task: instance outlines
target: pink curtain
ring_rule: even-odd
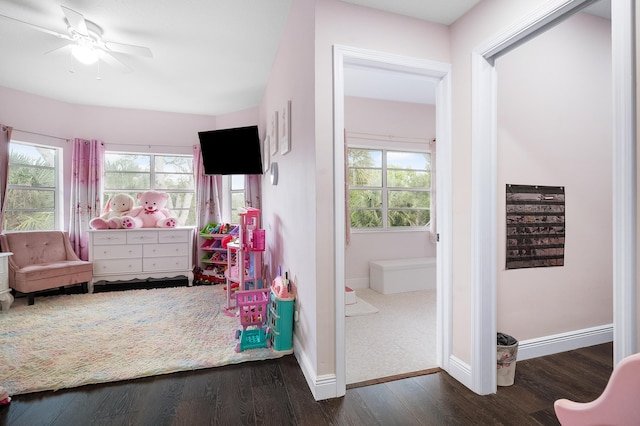
[[[102,191],[104,171],[104,146],[102,142],[95,140],[86,140],[77,138],[73,141],[72,164],[71,199],[71,214],[69,228],[70,241],[77,255],[83,260],[88,260],[88,237],[89,223],[92,218],[100,214],[102,207]]]
[[[205,225],[211,222],[220,222],[222,219],[220,206],[222,201],[221,197],[222,189],[222,177],[219,175],[205,175],[200,147],[196,145],[193,149],[194,172],[196,193],[196,226],[198,230],[202,229]]]
[[[9,149],[9,143],[11,139],[12,127],[0,124],[0,232],[2,232],[3,228],[5,208],[5,204],[8,180]]]
[[[222,177],[219,175],[205,175],[200,147],[199,145],[193,145],[194,176],[196,195],[196,233],[203,229],[206,224],[213,222],[221,222],[222,218],[220,208],[222,200],[220,196],[222,193]],[[197,263],[198,255],[197,249],[198,244],[194,245],[194,252],[193,259]]]
[[[261,187],[262,175],[245,175],[245,198],[246,206],[261,209]]]

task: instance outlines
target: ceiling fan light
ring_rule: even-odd
[[[95,63],[99,60],[98,53],[91,47],[77,44],[73,46],[72,51],[73,56],[80,62],[86,65],[90,65]]]

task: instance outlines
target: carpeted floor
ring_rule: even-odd
[[[241,328],[239,319],[224,314],[226,295],[222,285],[133,290],[99,293],[37,297],[34,305],[28,307],[26,298],[18,299],[7,312],[0,312],[0,383],[12,395],[74,387],[94,383],[101,383],[218,366],[229,364],[280,357],[285,354],[268,348],[259,348],[236,353],[235,331]]]
[[[368,384],[386,378],[417,374],[437,370],[436,349],[436,290],[421,291],[384,295],[369,288],[355,289],[357,297],[378,308],[378,312],[368,315],[346,317],[345,325],[346,353],[346,385]]]

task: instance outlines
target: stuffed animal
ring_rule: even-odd
[[[6,389],[1,386],[0,387],[0,405],[7,405],[11,402],[11,398],[6,390]]]
[[[177,221],[165,207],[169,197],[166,192],[150,191],[137,194],[137,196],[140,206],[136,207],[127,215],[121,218],[122,227],[126,229],[161,227],[167,227],[171,228],[177,226]]]
[[[121,193],[112,196],[105,207],[105,212],[99,217],[93,218],[90,222],[90,226],[94,229],[100,230],[107,229],[116,229],[121,228],[121,218],[129,213],[134,208],[135,200],[128,194]]]

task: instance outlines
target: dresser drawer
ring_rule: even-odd
[[[93,251],[93,260],[112,259],[128,259],[142,257],[142,245],[107,245],[103,246],[95,247]]]
[[[158,231],[158,243],[188,243],[190,240],[190,233],[193,231],[190,229],[173,229],[169,230],[162,230]]]
[[[133,273],[142,272],[142,258],[136,258],[134,259],[118,259],[96,260],[93,261],[93,267],[94,275],[107,275],[112,274]]]
[[[127,238],[126,234],[121,232],[115,231],[106,231],[93,232],[91,233],[92,237],[92,241],[94,246],[127,244]]]
[[[188,256],[183,256],[164,257],[146,258],[143,261],[143,268],[144,272],[174,271],[188,271],[191,269],[189,265]]]
[[[189,248],[188,243],[170,243],[166,244],[148,244],[143,246],[143,257],[147,258],[150,257],[158,257],[181,256],[186,256],[188,252]]]
[[[126,235],[127,240],[127,244],[154,244],[158,243],[158,231],[152,230],[154,231],[128,231]]]

